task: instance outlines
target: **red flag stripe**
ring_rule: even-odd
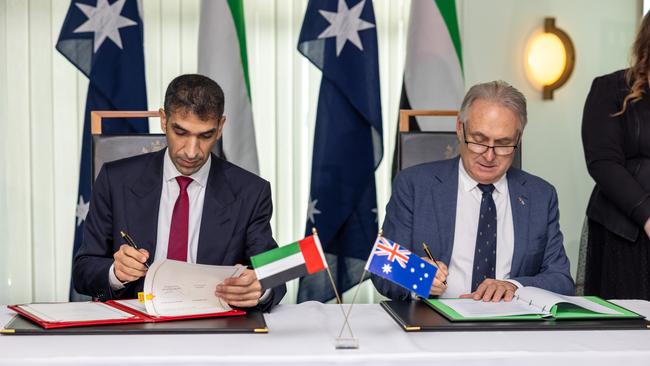
[[[399,247],[400,246],[396,245],[393,247],[388,247],[382,243],[378,243],[377,247],[387,251],[389,252],[389,259],[390,261],[394,261],[396,256],[397,257],[405,261],[408,261],[408,257],[405,255],[399,252]]]
[[[314,239],[314,235],[312,235],[298,242],[299,246],[305,260],[305,264],[307,268],[308,273],[311,274],[318,272],[325,269],[324,258],[322,258],[319,251]]]

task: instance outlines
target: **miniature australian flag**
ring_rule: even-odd
[[[390,240],[381,236],[377,238],[365,267],[366,270],[397,284],[411,291],[424,298],[428,298],[430,289],[433,283],[437,271],[437,267],[425,261],[413,253]]]

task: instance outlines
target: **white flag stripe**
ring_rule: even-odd
[[[297,253],[284,258],[267,264],[255,269],[257,276],[258,280],[264,278],[269,277],[276,274],[286,270],[300,265],[304,265],[305,261],[303,256],[301,252]]]
[[[209,77],[214,80],[223,88],[225,96],[225,110],[226,122],[223,132],[223,150],[227,160],[255,174],[259,174],[259,168],[251,104],[246,85],[240,51],[240,46],[232,14],[226,0],[204,0],[201,4],[201,13],[200,17],[198,69],[200,73]]]
[[[409,102],[412,109],[421,109],[458,110],[464,94],[464,83],[461,66],[447,26],[435,1],[431,0],[412,1],[409,24],[404,79],[404,85]],[[441,128],[440,119],[426,118],[419,118],[418,123],[422,130],[448,130],[455,131],[455,119],[451,119]]]

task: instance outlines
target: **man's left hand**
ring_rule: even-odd
[[[507,302],[511,301],[517,288],[517,286],[510,282],[492,279],[485,279],[478,287],[475,292],[468,294],[461,295],[460,298],[472,298],[475,300],[481,300],[485,302],[491,301],[494,302],[498,302],[502,299]]]
[[[221,284],[217,285],[215,295],[221,298],[229,304],[229,305],[239,307],[253,307],[257,305],[262,294],[262,288],[260,283],[257,279],[255,272],[247,268],[239,277],[226,278]]]

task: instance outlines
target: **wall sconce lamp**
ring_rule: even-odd
[[[575,63],[575,52],[573,44],[568,35],[561,29],[555,27],[555,18],[544,18],[544,30],[534,35],[529,39],[525,56],[525,67],[526,73],[529,79],[535,86],[543,91],[543,100],[549,100],[553,99],[553,92],[567,82],[573,70]]]

